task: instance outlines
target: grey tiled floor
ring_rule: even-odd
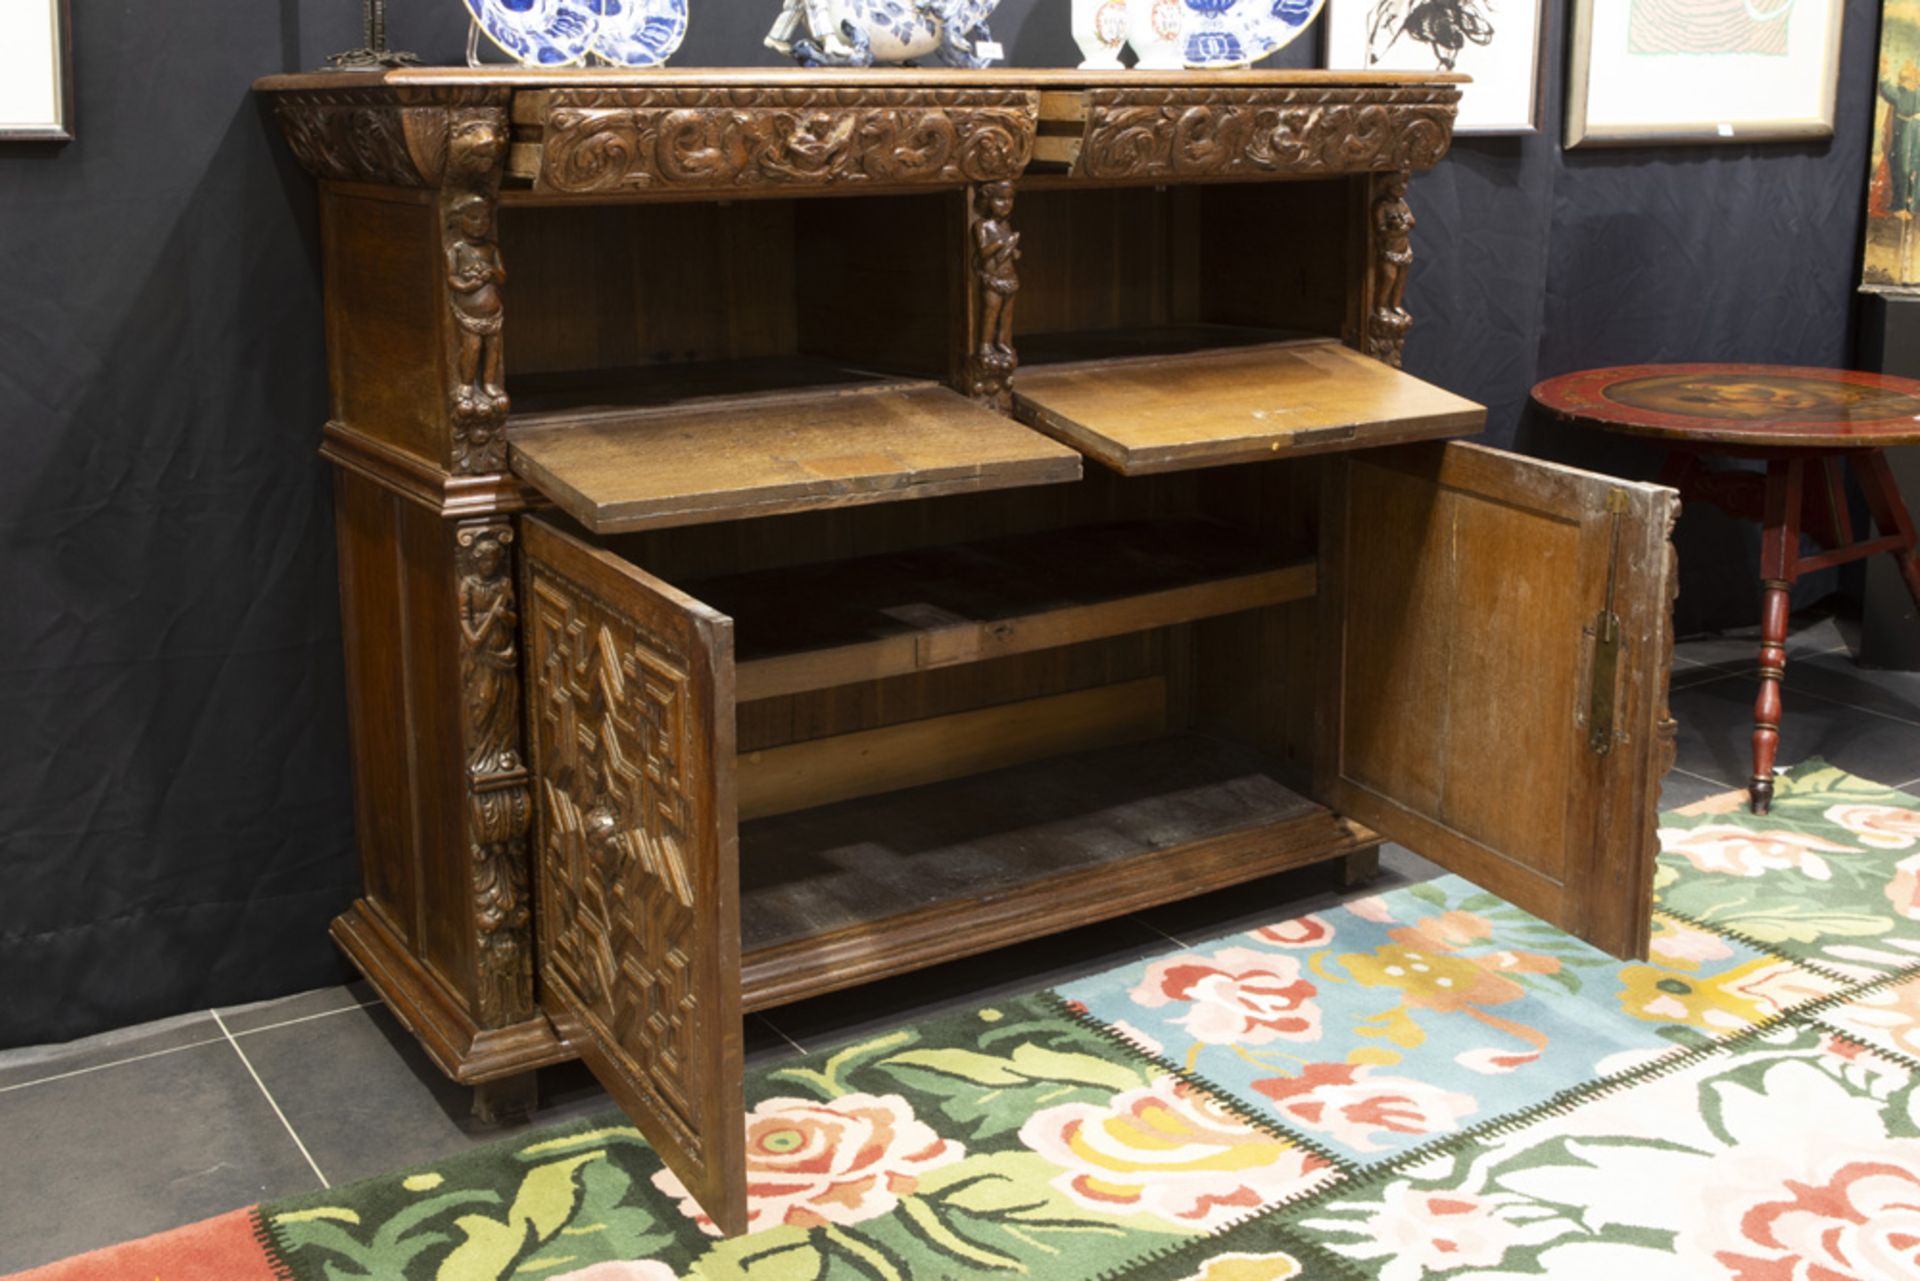
[[[0,1273],[34,1265],[252,1203],[455,1153],[497,1137],[468,1118],[469,1092],[449,1084],[366,988],[354,984],[241,1008],[207,1011],[64,1045],[0,1053]],[[1309,869],[906,977],[775,1010],[748,1020],[749,1061],[760,1064],[857,1037],[867,1031],[998,995],[1043,986],[1291,912],[1315,910],[1342,897],[1327,869]],[[1782,763],[1817,754],[1875,780],[1920,788],[1920,674],[1866,672],[1852,665],[1843,629],[1827,619],[1799,621],[1790,649]],[[1662,803],[1670,808],[1744,784],[1756,641],[1750,633],[1687,641],[1677,648],[1673,706],[1681,725],[1679,765],[1668,779]],[[543,1122],[600,1110],[609,1104],[582,1069],[571,1066],[542,1072]],[[1389,847],[1375,890],[1432,876],[1437,868],[1405,850]]]

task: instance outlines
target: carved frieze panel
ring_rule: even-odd
[[[686,1154],[699,1161],[706,1145],[702,1113],[704,1010],[698,972],[705,931],[712,928],[712,904],[704,918],[697,903],[698,857],[714,855],[702,843],[693,814],[702,786],[697,763],[704,758],[688,654],[548,566],[535,564],[530,571],[530,659],[536,687],[533,709],[536,759],[540,761],[541,829],[537,861],[540,887],[543,979],[589,1027]]]
[[[1038,95],[1028,91],[936,89],[761,89],[553,89],[548,96],[536,189],[570,193],[629,191],[719,192],[743,189],[791,187],[949,185],[1016,178],[1031,159],[1037,119]]]
[[[1449,149],[1459,90],[1441,86],[1378,88],[1302,86],[1238,90],[1207,87],[1167,89],[1098,89],[1089,92],[1086,126],[1074,172],[1096,179],[1194,178],[1298,174],[1324,175],[1431,168]]]

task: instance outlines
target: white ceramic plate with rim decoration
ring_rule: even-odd
[[[1185,0],[1188,13],[1184,36],[1183,61],[1193,68],[1222,68],[1248,65],[1268,56],[1296,39],[1318,14],[1326,0]]]
[[[615,65],[642,67],[662,64],[680,45],[687,28],[687,0],[462,0],[480,31],[500,50],[523,65],[552,67],[580,64],[592,55]]]

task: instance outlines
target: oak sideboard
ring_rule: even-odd
[[[1483,427],[1481,407],[1400,371],[1411,255],[1407,182],[1448,150],[1459,89],[1454,78],[1378,74],[416,69],[261,80],[296,157],[319,182],[340,576],[364,890],[332,933],[408,1028],[488,1116],[529,1109],[534,1068],[580,1056],[724,1229],[745,1222],[742,1014],[1327,859],[1365,876],[1383,838],[1400,842],[1618,956],[1647,949],[1658,789],[1673,752],[1668,711],[1674,493],[1457,441]]]

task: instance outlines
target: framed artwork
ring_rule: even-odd
[[[1538,128],[1544,0],[1329,0],[1325,61],[1332,70],[1455,71],[1472,76],[1472,83],[1465,86],[1456,123],[1456,134],[1534,133]]]
[[[1875,119],[1871,146],[1862,288],[1871,291],[1920,291],[1920,234],[1914,223],[1920,212],[1920,0],[1886,0],[1882,8]]]
[[[63,142],[72,139],[72,105],[69,0],[0,0],[0,140],[41,140]]]
[[[1568,147],[1651,142],[1713,142],[1826,137],[1833,134],[1843,0],[1573,0],[1565,142]]]

